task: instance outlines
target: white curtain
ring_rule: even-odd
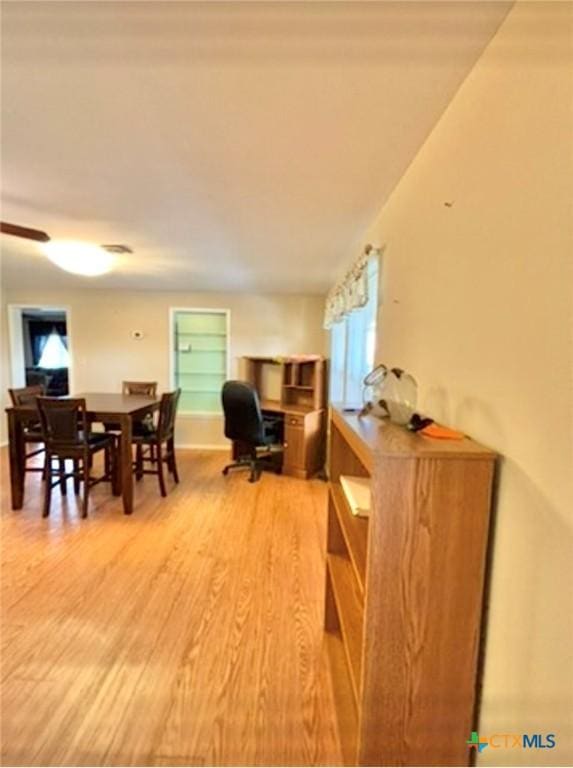
[[[364,307],[368,302],[368,257],[372,249],[368,245],[364,253],[358,258],[342,280],[333,287],[327,296],[325,309],[324,324],[325,329],[331,329],[334,324],[339,322],[347,315],[357,309]]]
[[[42,350],[40,359],[38,364],[40,368],[53,369],[65,368],[69,367],[69,353],[60,335],[55,328],[47,338]]]

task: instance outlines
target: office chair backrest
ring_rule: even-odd
[[[8,389],[13,406],[24,406],[35,405],[37,397],[45,395],[45,387],[42,385],[36,385],[19,388],[14,388]]]
[[[38,397],[37,402],[44,439],[48,448],[54,450],[60,447],[76,446],[87,443],[88,433],[88,427],[86,413],[86,403],[84,398],[62,398]]]
[[[222,396],[222,401],[225,419],[225,436],[231,440],[243,441],[255,445],[260,445],[264,443],[264,424],[257,391],[251,384],[240,381],[228,381],[223,385]]]
[[[157,391],[157,382],[123,381],[122,386],[122,393],[125,395],[134,395],[156,397]]]
[[[165,440],[171,438],[174,434],[176,413],[179,399],[182,390],[178,387],[174,392],[162,394],[160,405],[159,417],[157,431],[160,439]]]

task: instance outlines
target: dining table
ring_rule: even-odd
[[[160,406],[160,399],[156,397],[115,393],[80,393],[72,397],[85,399],[87,420],[91,423],[112,423],[119,428],[119,483],[114,492],[122,497],[124,514],[132,514],[134,493],[132,447],[132,427],[134,420],[140,420],[147,414],[158,410]],[[25,487],[26,448],[24,438],[24,431],[27,425],[37,420],[37,410],[34,404],[19,406],[11,406],[6,409],[8,421],[9,454],[11,494],[11,505],[13,510],[20,510],[24,505]]]

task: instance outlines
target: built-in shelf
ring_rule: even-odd
[[[213,337],[225,337],[228,335],[224,332],[197,332],[181,331],[177,331],[177,336],[197,336],[206,337],[204,336]]]
[[[203,353],[215,353],[226,354],[226,349],[218,349],[212,348],[202,349],[192,348],[190,349],[179,349],[178,352],[183,354],[190,353],[194,354]]]
[[[223,371],[215,371],[211,372],[205,371],[194,371],[190,372],[179,372],[178,376],[218,376],[225,377],[227,372]]]

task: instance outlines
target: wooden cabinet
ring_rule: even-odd
[[[361,419],[332,408],[330,430],[329,483],[325,627],[345,763],[353,765],[469,765],[468,740],[474,723],[479,645],[492,487],[495,454],[471,440],[441,441],[409,433],[404,428],[369,417]],[[370,478],[371,510],[370,517],[354,517],[340,481],[341,474]]]
[[[296,474],[305,470],[305,435],[304,422],[300,425],[293,425],[287,415],[285,419],[284,436],[284,461],[283,468],[286,474]]]
[[[287,474],[305,478],[313,475],[322,468],[324,461],[324,422],[325,412],[321,410],[308,413],[298,413],[286,412],[284,419],[284,456],[283,471]]]

